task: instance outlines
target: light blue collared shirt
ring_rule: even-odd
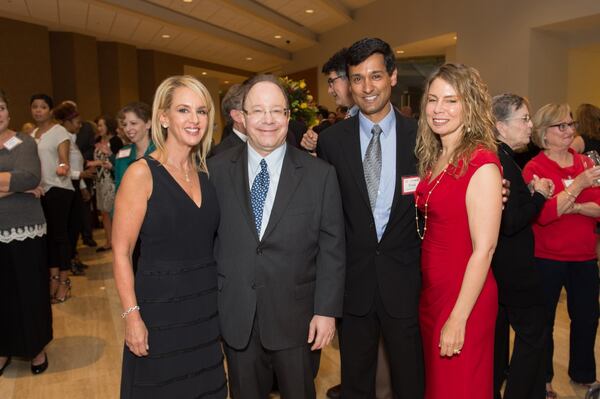
[[[378,240],[379,242],[383,235],[389,220],[395,190],[396,174],[396,119],[393,107],[389,103],[389,112],[378,124],[382,130],[380,137],[382,160],[382,164],[379,187],[375,208],[373,214]],[[361,158],[364,161],[367,148],[372,136],[371,129],[375,124],[359,111]]]
[[[266,229],[274,203],[281,172],[286,149],[285,141],[281,146],[277,148],[264,158],[267,164],[267,168],[269,175],[269,186],[264,206],[260,233],[258,238],[261,239]],[[255,178],[260,171],[260,163],[263,157],[248,144],[248,170],[249,188],[251,188]]]

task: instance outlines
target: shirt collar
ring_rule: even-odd
[[[356,115],[359,111],[359,109],[358,105],[354,104],[356,105],[354,105],[348,109],[348,113],[350,117],[352,117]]]
[[[391,103],[388,103],[389,109],[388,113],[382,120],[377,123],[382,130],[382,135],[387,138],[391,133],[393,129],[396,120],[394,111]],[[366,134],[370,137],[372,128],[375,124],[369,119],[360,111],[359,116],[360,130]]]
[[[243,142],[247,142],[248,138],[247,135],[244,134],[237,130],[238,129],[232,128],[232,130]]]
[[[278,169],[278,165],[281,164],[285,155],[287,144],[284,142],[283,144],[274,150],[269,154],[265,157],[262,157],[251,145],[247,144],[248,152],[248,162],[249,170],[255,172],[260,166],[260,160],[265,159],[269,173],[276,173]]]

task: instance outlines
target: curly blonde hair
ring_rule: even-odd
[[[202,137],[200,142],[192,150],[190,154],[190,158],[195,169],[200,171],[207,172],[206,159],[212,140],[215,109],[212,99],[208,90],[199,80],[190,75],[177,75],[165,79],[158,87],[155,94],[152,110],[152,122],[151,133],[152,139],[157,149],[162,156],[167,156],[166,139],[168,134],[167,129],[161,126],[160,119],[161,115],[171,107],[174,93],[177,88],[185,87],[191,90],[200,97],[205,104],[208,110],[208,121],[207,128]]]
[[[465,172],[473,152],[478,148],[484,148],[496,152],[497,148],[497,143],[494,132],[494,119],[492,113],[492,100],[486,84],[482,80],[478,71],[474,68],[461,64],[453,64],[449,63],[442,66],[431,75],[426,83],[422,99],[415,153],[418,160],[418,173],[422,178],[433,168],[441,153],[442,146],[440,136],[435,134],[427,123],[426,108],[428,97],[429,89],[434,80],[439,78],[451,85],[457,93],[462,109],[463,132],[458,146],[451,155],[450,162],[455,168],[462,164],[461,169],[457,171],[460,176]]]

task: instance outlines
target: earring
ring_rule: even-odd
[[[165,130],[166,128],[167,130],[168,126],[167,124],[163,124],[162,126]]]
[[[467,133],[470,133],[471,132],[471,128],[469,126],[466,130]]]

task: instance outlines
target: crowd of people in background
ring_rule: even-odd
[[[319,107],[318,122],[313,127],[291,119],[285,91],[271,75],[260,75],[229,89],[220,105],[226,123],[219,144],[212,146],[215,107],[204,85],[191,76],[169,77],[157,90],[153,106],[138,102],[128,104],[116,114],[83,121],[75,101],[56,103],[47,93],[30,96],[31,121],[17,131],[11,129],[8,96],[0,90],[0,320],[0,376],[15,355],[31,359],[31,373],[43,373],[50,363],[44,349],[52,339],[52,306],[68,302],[73,284],[71,277],[85,275],[86,266],[77,255],[78,243],[114,253],[115,278],[126,320],[122,398],[198,395],[223,399],[228,392],[223,369],[220,335],[229,367],[229,388],[235,399],[262,398],[275,388],[288,398],[315,398],[313,380],[319,368],[319,350],[332,341],[337,324],[341,361],[341,385],[329,388],[329,398],[429,399],[450,398],[538,399],[559,397],[553,386],[553,329],[561,290],[566,289],[570,328],[568,376],[575,383],[589,388],[596,382],[595,341],[600,313],[597,221],[600,216],[600,108],[581,103],[574,114],[568,104],[549,103],[534,111],[526,98],[510,92],[492,97],[477,69],[459,64],[444,64],[427,79],[417,119],[410,106],[395,107],[389,98],[398,76],[392,48],[380,39],[363,39],[333,55],[322,67],[336,110]],[[99,247],[91,231],[103,227],[105,242]],[[509,327],[515,331],[513,352],[509,354]],[[503,192],[502,178],[510,182],[510,191]],[[276,269],[283,262],[289,270]]]

